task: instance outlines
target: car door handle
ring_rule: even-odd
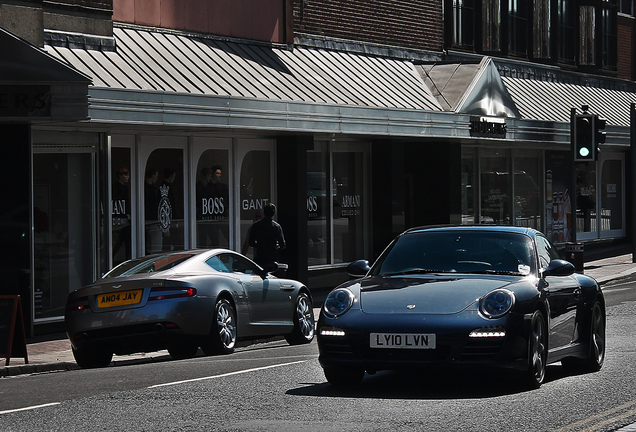
[[[294,287],[295,286],[287,284],[289,285],[281,285],[281,289],[287,291],[294,290]]]

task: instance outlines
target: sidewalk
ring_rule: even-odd
[[[28,364],[25,363],[23,358],[11,357],[9,366],[5,366],[5,359],[0,359],[0,377],[14,376],[22,374],[38,373],[78,369],[77,365],[74,360],[69,342],[65,335],[59,334],[52,340],[40,342],[27,342]],[[584,266],[584,273],[596,279],[601,285],[610,281],[636,273],[636,264],[632,262],[632,253],[623,255],[586,262]],[[113,356],[114,365],[142,363],[165,360],[171,358],[166,350],[154,352],[120,356]]]

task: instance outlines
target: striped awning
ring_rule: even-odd
[[[156,91],[182,94],[209,95],[279,101],[294,101],[325,104],[438,111],[442,109],[418,74],[412,62],[317,49],[276,47],[265,45],[246,44],[172,32],[154,31],[137,28],[115,27],[116,51],[90,50],[80,47],[45,46],[46,51],[92,78],[94,86],[100,88]]]

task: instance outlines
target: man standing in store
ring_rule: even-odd
[[[276,212],[276,206],[272,203],[268,203],[263,207],[264,218],[252,225],[248,239],[249,245],[253,247],[255,251],[255,262],[266,270],[277,269],[277,264],[279,260],[279,250],[285,249],[286,245],[282,228],[273,218]]]

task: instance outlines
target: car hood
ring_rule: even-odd
[[[366,313],[403,313],[428,314],[453,314],[458,313],[475,304],[478,299],[493,290],[504,287],[508,287],[520,281],[520,277],[498,276],[468,275],[464,277],[427,276],[391,277],[377,276],[365,278],[358,281],[360,285],[360,307]]]

